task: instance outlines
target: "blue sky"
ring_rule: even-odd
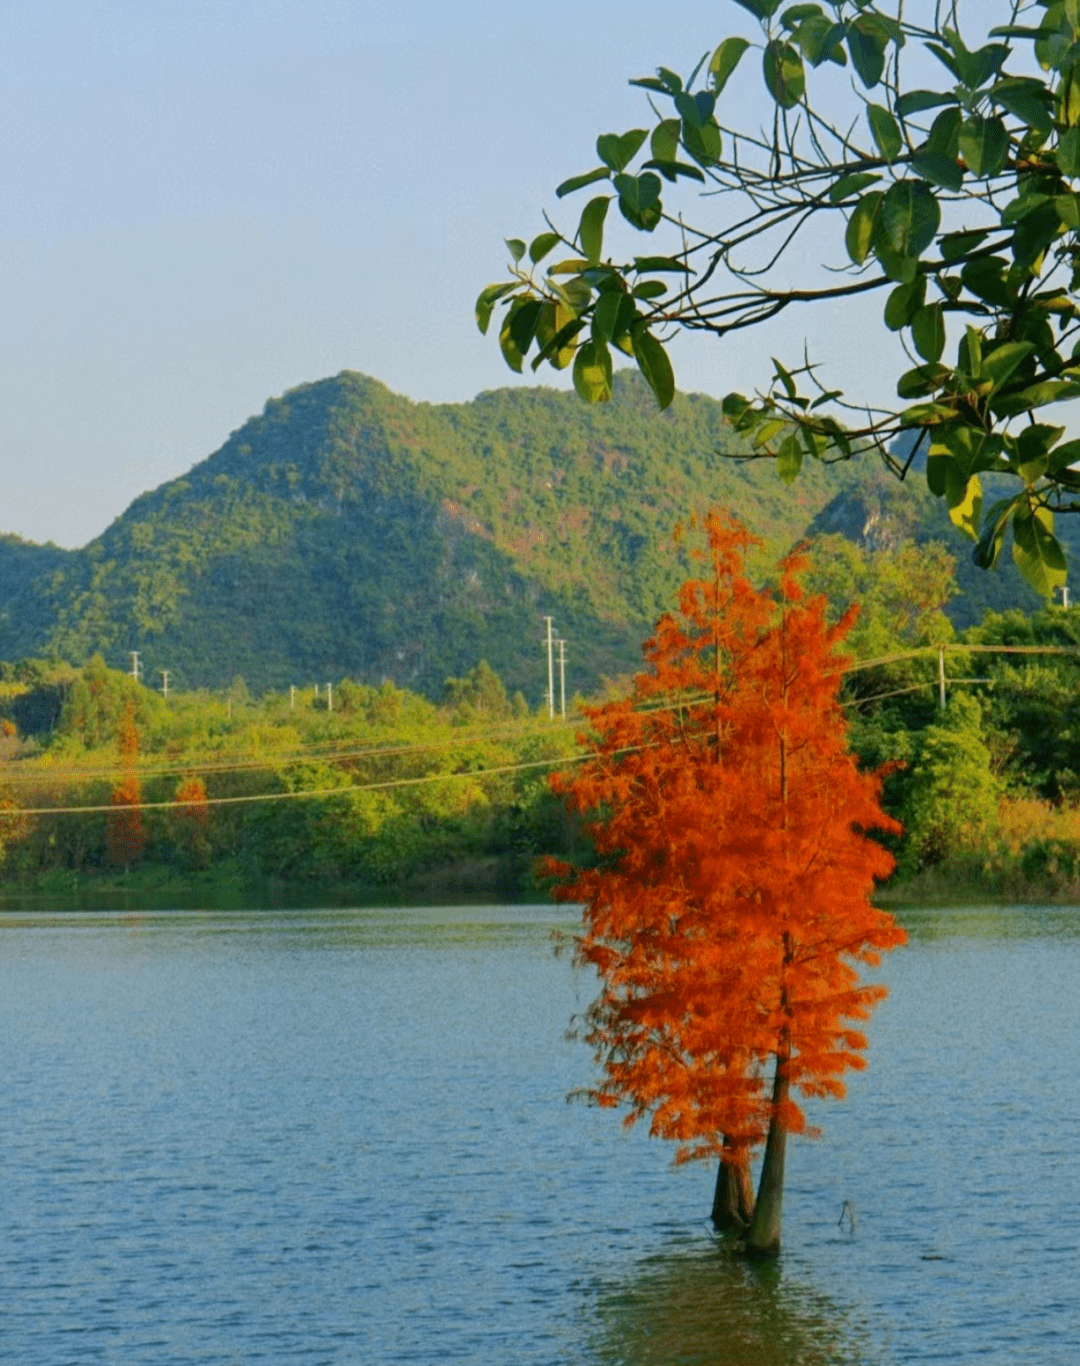
[[[587,9],[558,0],[538,7],[470,0],[450,6],[429,0],[185,3],[37,0],[33,6],[8,6],[0,24],[0,302],[0,466],[0,530],[74,547],[94,537],[138,495],[203,459],[274,393],[346,369],[363,371],[417,400],[465,400],[484,389],[521,383],[471,321],[475,295],[504,272],[503,235],[539,232],[555,183],[594,164],[596,133],[643,125],[649,112],[626,81],[663,63],[684,72],[732,30],[755,36],[753,19],[729,0],[683,0],[670,7],[635,0]],[[768,383],[770,354],[799,355],[806,336],[840,385],[873,386],[884,344],[875,308],[844,323],[808,314],[752,339],[677,341],[673,350],[679,384],[715,394]]]

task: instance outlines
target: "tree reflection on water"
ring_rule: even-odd
[[[737,1255],[729,1242],[712,1246],[674,1247],[639,1263],[635,1274],[623,1282],[599,1286],[587,1312],[589,1320],[585,1360],[604,1366],[876,1366],[883,1358],[873,1347],[868,1325],[785,1273],[783,1259],[778,1263],[749,1261]]]

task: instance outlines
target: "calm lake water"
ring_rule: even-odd
[[[551,952],[550,929],[572,921],[560,908],[474,908],[236,913],[0,915],[0,1033],[5,1073],[0,1135],[0,1361],[25,1366],[98,1363],[475,1363],[479,1366],[675,1366],[882,1366],[897,1362],[1070,1363],[1080,1350],[1080,909],[1023,907],[904,913],[912,942],[882,969],[892,994],[871,1025],[871,1062],[844,1102],[820,1108],[824,1137],[790,1149],[784,1252],[777,1266],[746,1266],[710,1236],[711,1170],[670,1168],[667,1148],[563,1097],[592,1074],[588,1050],[563,1038],[570,1015],[589,1001],[592,983]],[[848,1200],[857,1223],[837,1223]]]

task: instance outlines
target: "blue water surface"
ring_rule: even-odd
[[[881,969],[892,994],[870,1025],[871,1061],[844,1102],[820,1107],[823,1138],[790,1149],[784,1251],[777,1265],[747,1265],[713,1237],[707,1220],[713,1173],[701,1167],[672,1170],[666,1148],[564,1097],[592,1076],[588,1050],[564,1038],[571,1015],[589,1003],[593,983],[551,952],[550,930],[573,919],[558,907],[488,907],[411,910],[55,915],[0,914],[0,1024],[5,1082],[0,1121],[0,1361],[26,1366],[96,1363],[459,1363],[592,1366],[835,1366],[908,1362],[1073,1363],[1080,1348],[1080,1118],[1075,1073],[1080,1044],[1080,911],[1022,907],[906,912],[912,942]]]

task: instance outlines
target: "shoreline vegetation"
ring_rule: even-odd
[[[583,758],[584,698],[567,698],[568,717],[533,708],[483,661],[460,678],[448,678],[436,700],[385,681],[376,686],[352,680],[254,697],[242,678],[221,692],[157,692],[95,657],[84,667],[40,659],[0,665],[0,909],[229,907],[546,900],[537,869],[545,855],[580,863],[590,856],[582,825],[549,787],[549,775]],[[866,599],[848,643],[854,661],[841,690],[853,748],[863,767],[886,770],[882,806],[905,830],[886,839],[898,871],[875,895],[882,904],[982,901],[1080,902],[1080,614],[1061,607],[991,613],[959,637],[931,606],[898,628],[891,602]],[[841,609],[852,597],[835,543],[809,583]],[[629,680],[617,678],[592,701],[627,695]]]

